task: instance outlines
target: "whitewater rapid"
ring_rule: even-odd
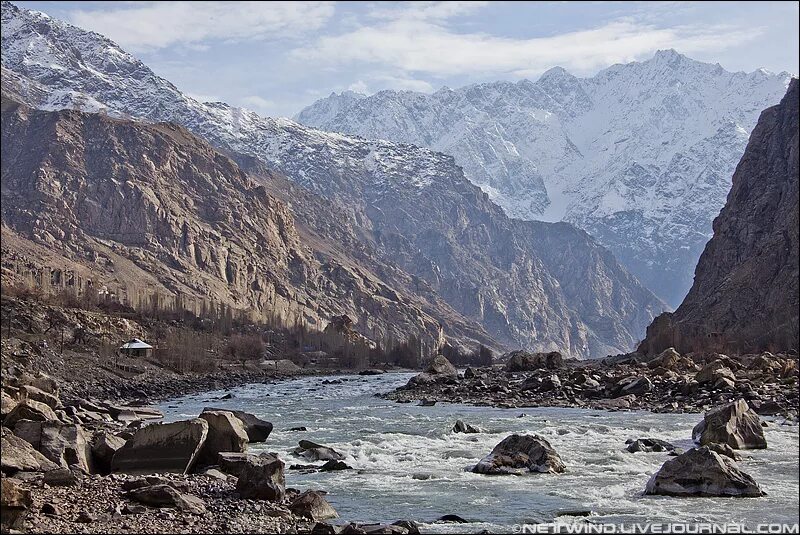
[[[374,396],[405,383],[412,374],[310,377],[269,384],[254,384],[179,398],[160,405],[167,421],[196,417],[207,406],[244,410],[274,423],[275,428],[266,443],[250,445],[250,452],[274,451],[287,463],[286,487],[327,490],[327,499],[341,516],[334,523],[410,520],[421,521],[423,532],[508,531],[520,524],[686,522],[747,523],[798,523],[798,425],[780,425],[782,419],[770,419],[765,431],[769,449],[744,451],[739,466],[754,477],[768,495],[760,498],[673,498],[641,495],[648,479],[669,457],[664,453],[629,453],[624,449],[627,438],[659,437],[685,449],[691,447],[691,429],[702,417],[698,414],[662,414],[554,408],[499,409],[440,403],[432,407],[395,403]],[[536,433],[546,438],[562,457],[568,472],[559,475],[487,476],[466,471],[510,433]],[[305,474],[288,468],[292,464],[309,464],[290,453],[302,438],[333,447],[347,456],[346,461],[354,470]],[[456,434],[450,430],[457,418],[486,431],[479,434]],[[434,523],[445,514],[455,514],[469,520],[470,524]],[[214,400],[230,392],[233,399]],[[342,384],[321,384],[338,378]],[[306,432],[288,431],[304,425]]]

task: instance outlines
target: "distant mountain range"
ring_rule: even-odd
[[[238,304],[269,309],[278,293],[282,308],[320,325],[335,313],[347,313],[357,320],[356,328],[364,334],[423,334],[431,341],[438,339],[438,323],[451,341],[467,344],[482,342],[497,349],[524,347],[535,350],[558,350],[582,358],[632,350],[647,324],[666,307],[587,234],[568,224],[513,221],[477,187],[470,183],[452,157],[410,144],[371,140],[317,130],[286,119],[267,118],[223,103],[201,103],[189,97],[106,38],[35,12],[2,2],[2,58],[4,99],[42,110],[76,109],[122,121],[118,131],[106,125],[95,136],[76,143],[75,148],[108,143],[110,162],[105,174],[74,167],[77,176],[61,184],[58,165],[49,164],[50,174],[36,174],[36,160],[20,167],[28,158],[3,162],[3,226],[18,237],[54,249],[71,247],[70,240],[47,238],[31,222],[33,208],[46,212],[48,224],[97,239],[134,264],[135,269],[171,289],[179,285],[201,295],[208,288]],[[150,225],[140,241],[129,243],[110,230],[126,220],[121,213],[92,212],[107,222],[98,228],[78,211],[82,204],[34,203],[43,189],[50,192],[70,182],[94,192],[100,183],[106,194],[121,170],[139,177],[140,196],[158,186],[172,201],[162,206],[147,196],[136,206],[150,215],[139,222]],[[164,178],[148,169],[137,170],[162,143],[141,142],[124,151],[128,139],[154,139],[153,132],[137,132],[136,123],[174,123],[185,128],[165,139],[199,136],[237,163],[234,167],[201,149],[202,156],[222,167],[203,166],[199,180]],[[265,256],[259,233],[261,217],[283,231],[271,234],[276,251]],[[51,150],[56,138],[20,137],[21,151]],[[250,209],[247,180],[259,183],[277,204],[264,201]],[[86,133],[83,123],[94,124],[99,120],[62,115],[38,120],[48,124],[75,123],[75,131]],[[177,230],[185,225],[192,231],[195,254]],[[4,137],[22,136],[5,124],[19,111],[4,113]],[[91,197],[99,206],[123,210],[105,196]],[[198,202],[205,195],[215,195],[212,214]],[[193,147],[202,141],[181,142],[182,153]],[[182,206],[180,198],[198,199],[193,206]],[[222,217],[221,230],[212,222],[217,213]],[[212,194],[215,175],[220,181],[220,189]],[[142,124],[141,129],[176,127]],[[234,180],[228,175],[242,172],[247,176]]]
[[[689,290],[696,261],[712,233],[711,222],[722,207],[731,185],[730,180],[761,110],[780,101],[789,83],[789,73],[774,74],[764,71],[730,73],[718,65],[697,62],[672,50],[663,50],[647,61],[614,65],[589,78],[578,78],[559,67],[548,70],[536,81],[482,83],[453,90],[445,88],[432,94],[385,90],[368,97],[351,92],[330,95],[298,113],[296,121],[329,131],[419,145],[452,155],[469,180],[481,188],[512,217],[527,220],[568,221],[585,230],[607,248],[650,289],[675,307]]]

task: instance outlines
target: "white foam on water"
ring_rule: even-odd
[[[678,498],[643,496],[646,482],[669,457],[664,453],[627,453],[625,440],[648,437],[664,439],[684,449],[691,447],[691,429],[702,417],[698,414],[657,414],[646,412],[609,412],[581,409],[544,408],[500,409],[441,403],[431,407],[395,403],[374,397],[375,393],[386,392],[406,382],[411,374],[389,374],[363,377],[341,377],[343,384],[321,385],[323,378],[305,378],[271,384],[248,385],[232,389],[233,399],[210,402],[204,401],[222,395],[222,391],[189,396],[162,404],[167,421],[194,417],[207,405],[248,411],[270,421],[276,426],[267,443],[250,445],[252,451],[277,451],[288,464],[307,464],[290,453],[301,438],[332,446],[346,456],[345,460],[354,470],[304,474],[287,470],[287,486],[328,490],[328,499],[341,516],[339,522],[392,522],[403,518],[422,522],[424,532],[505,531],[520,523],[648,522],[742,521],[750,525],[762,522],[798,522],[798,427],[771,423],[766,430],[769,450],[744,451],[740,467],[756,479],[768,495],[761,498]],[[567,464],[567,473],[557,475],[487,476],[467,471],[510,433],[535,433],[547,439]],[[452,433],[452,427],[457,418],[488,431],[480,434]],[[472,521],[468,524],[433,523],[444,514],[455,514]],[[565,511],[592,511],[592,516],[558,516]],[[287,431],[298,426],[308,427],[306,432]]]

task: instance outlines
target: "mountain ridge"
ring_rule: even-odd
[[[761,110],[782,98],[790,77],[787,72],[774,75],[760,69],[751,73],[729,73],[717,64],[700,63],[669,49],[646,61],[612,65],[592,77],[578,78],[558,66],[548,70],[536,81],[476,83],[454,90],[445,88],[431,94],[385,90],[369,96],[334,95],[309,106],[295,116],[298,122],[331,131],[418,144],[453,155],[469,180],[479,186],[513,218],[567,222],[576,224],[613,251],[617,258],[651,290],[676,306],[692,283],[692,268],[711,233],[711,221],[725,201],[732,173]]]
[[[78,108],[151,122],[176,122],[226,153],[259,161],[308,191],[342,207],[342,216],[354,222],[359,234],[382,257],[422,283],[464,317],[479,323],[501,346],[561,351],[584,357],[627,351],[638,341],[647,322],[642,320],[641,313],[654,317],[665,305],[632,278],[622,276],[605,280],[602,286],[591,288],[589,298],[577,300],[564,294],[560,280],[545,267],[535,244],[522,239],[514,224],[486,194],[466,180],[451,156],[412,145],[327,133],[281,118],[263,118],[252,112],[219,103],[200,103],[188,97],[110,41],[70,25],[3,3],[3,45],[3,69],[14,74],[15,90],[33,106],[48,109]],[[608,262],[609,266],[586,266],[612,275],[624,272],[613,258],[590,254],[583,257],[589,262]],[[614,326],[595,333],[583,318],[603,318]],[[581,237],[582,247],[593,249],[600,247],[587,237]],[[626,295],[624,306],[610,306],[615,295]]]

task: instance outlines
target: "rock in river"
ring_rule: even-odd
[[[649,438],[643,438],[645,439],[630,440],[627,444],[627,451],[632,453],[639,452],[661,452],[672,451],[676,448],[668,442],[659,439]]]
[[[480,431],[479,429],[468,424],[459,419],[457,420],[452,429],[453,432],[458,433],[479,433]]]
[[[490,454],[485,457],[473,468],[472,472],[487,474],[519,474],[525,472],[559,473],[564,472],[565,467],[559,455],[545,439],[536,435],[521,435],[515,434],[506,438],[497,445]]]
[[[651,494],[675,496],[709,496],[754,497],[762,496],[763,492],[751,476],[741,471],[731,458],[719,454],[706,447],[692,449],[665,462],[659,471],[651,477],[646,486],[645,494]]]
[[[767,447],[760,417],[750,409],[746,401],[741,399],[734,402],[727,403],[706,413],[703,420],[692,431],[692,439],[701,445],[713,443],[725,444],[735,449],[763,449]]]
[[[306,440],[299,440],[299,446],[294,451],[294,453],[310,461],[317,461],[321,460],[325,461],[332,460],[343,460],[345,456],[332,448],[325,446]]]

